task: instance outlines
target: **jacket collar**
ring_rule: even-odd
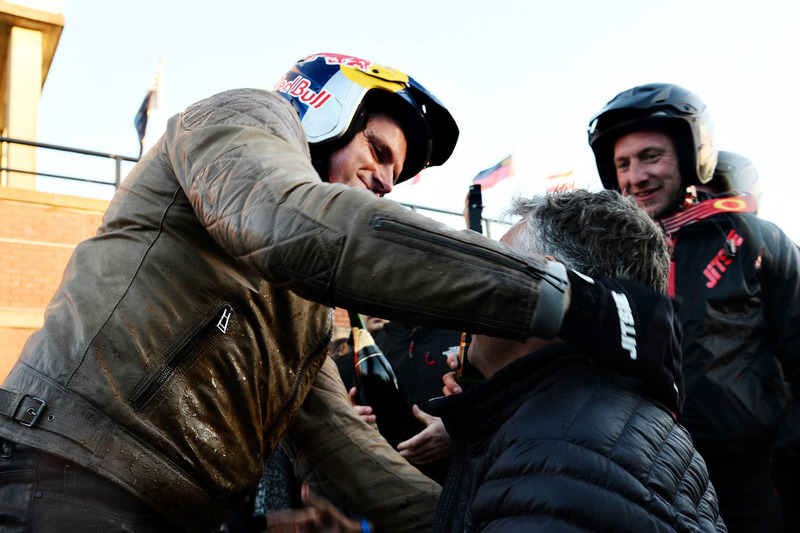
[[[467,443],[478,443],[494,434],[516,411],[530,396],[547,388],[564,377],[588,366],[588,360],[566,343],[556,343],[545,347],[514,361],[503,368],[487,381],[469,388],[460,394],[433,399],[429,404],[429,412],[442,418],[448,433],[455,439],[463,440]]]

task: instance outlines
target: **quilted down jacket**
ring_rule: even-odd
[[[442,417],[453,442],[452,465],[439,503],[433,531],[617,532],[725,531],[703,459],[694,449],[688,433],[675,421],[674,414],[643,396],[635,381],[594,365],[565,344],[553,344],[509,364],[484,384],[477,385],[460,394],[432,401],[431,412]]]

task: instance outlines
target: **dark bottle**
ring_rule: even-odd
[[[364,326],[361,316],[354,313],[349,313],[353,337],[354,349],[355,382],[357,389],[358,404],[371,406],[377,419],[378,430],[394,449],[401,442],[410,438],[424,429],[425,425],[415,417],[405,398],[395,374],[389,362],[375,343],[371,335]]]
[[[485,377],[470,363],[467,354],[471,340],[471,336],[467,333],[462,333],[458,356],[459,367],[456,371],[456,380],[461,386],[464,391],[472,385],[486,381]]]

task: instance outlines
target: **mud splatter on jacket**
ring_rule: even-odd
[[[544,259],[522,258],[507,247],[466,231],[455,231],[363,190],[322,183],[311,165],[308,146],[296,113],[283,98],[265,90],[234,90],[201,101],[170,120],[165,135],[135,167],[112,199],[97,235],[77,246],[47,311],[43,328],[32,335],[2,388],[0,436],[73,460],[127,488],[176,523],[195,532],[214,528],[228,503],[257,485],[264,459],[291,425],[326,357],[331,320],[328,306],[337,305],[371,315],[523,339],[534,330]]]

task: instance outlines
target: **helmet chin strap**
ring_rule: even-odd
[[[323,182],[330,182],[330,162],[333,151],[329,148],[321,148],[318,146],[312,145],[310,146],[311,156],[311,163],[314,168]]]
[[[330,182],[329,169],[330,157],[324,158],[312,158],[312,165],[317,172],[320,178],[324,182]]]
[[[675,207],[674,211],[671,214],[681,211],[696,203],[697,197],[696,189],[694,185],[685,188],[683,194],[676,194]]]

